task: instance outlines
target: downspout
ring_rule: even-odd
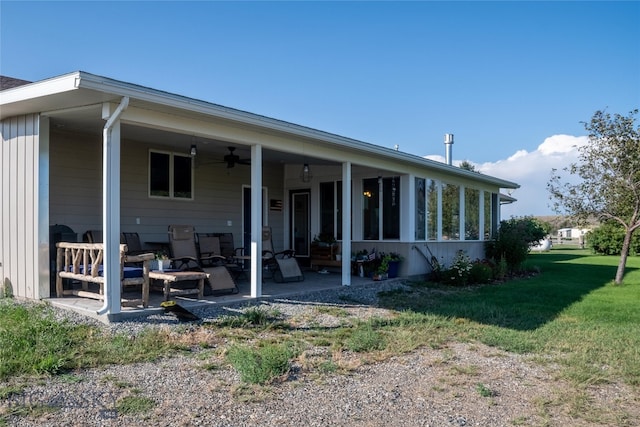
[[[112,268],[115,264],[112,255],[117,254],[115,258],[119,265],[119,238],[115,249],[111,238],[112,221],[110,213],[108,213],[112,197],[112,188],[109,184],[109,179],[111,175],[112,161],[112,157],[115,157],[112,152],[112,129],[129,103],[129,97],[124,96],[119,105],[113,113],[108,119],[103,129],[103,212],[104,276],[104,300],[103,307],[96,312],[99,316],[107,313],[111,313],[115,298],[119,305],[120,296],[120,287],[116,286],[118,295],[113,295],[112,288],[110,281],[111,274],[115,271],[119,271],[119,266]],[[118,121],[117,133],[117,162],[119,162],[120,150],[119,122]]]

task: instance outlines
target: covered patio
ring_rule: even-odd
[[[120,233],[138,233],[146,251],[158,253],[158,247],[167,243],[169,225],[192,225],[197,233],[230,234],[235,248],[243,248],[248,276],[238,295],[206,298],[201,303],[208,304],[343,286],[358,285],[362,278],[353,274],[351,259],[359,254],[396,253],[403,260],[399,277],[423,276],[431,271],[433,258],[445,263],[462,250],[472,259],[484,257],[484,244],[498,227],[500,216],[500,189],[519,187],[514,183],[378,145],[199,100],[79,71],[2,91],[0,118],[2,137],[3,192],[1,226],[0,279],[18,297],[48,300],[112,318],[120,318],[135,310],[121,306]],[[49,230],[57,225],[70,227],[76,235],[67,242],[79,242],[86,231],[95,230],[103,237],[104,301],[55,298],[55,246]],[[331,248],[319,264],[335,267],[332,274],[319,276],[309,271],[305,281],[276,285],[264,277],[262,232],[265,226],[270,227],[275,251],[292,249],[303,268],[314,264],[313,242],[338,243],[339,253]],[[152,300],[150,310],[159,310],[159,302]],[[444,138],[449,150],[452,138]]]
[[[164,299],[162,292],[157,289],[150,292],[149,304],[148,308],[130,307],[123,307],[118,315],[113,315],[108,319],[97,314],[103,304],[100,300],[78,297],[50,298],[45,300],[55,306],[72,310],[104,322],[113,321],[123,321],[165,312],[160,305]],[[340,273],[335,271],[324,274],[305,269],[305,280],[300,282],[277,283],[267,279],[262,285],[263,293],[261,299],[272,299],[291,298],[320,291],[337,290],[342,288]],[[202,299],[184,296],[179,296],[171,298],[187,309],[201,308],[214,305],[223,306],[257,302],[251,295],[251,285],[249,280],[242,279],[236,281],[239,291],[238,293],[206,296]],[[377,283],[366,277],[353,276],[351,286],[357,287],[371,285]],[[386,283],[401,283],[405,279],[398,278],[386,280]]]

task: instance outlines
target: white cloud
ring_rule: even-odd
[[[536,215],[550,215],[554,214],[550,206],[551,202],[547,188],[547,184],[551,176],[551,170],[555,168],[559,171],[578,160],[578,147],[588,143],[588,136],[555,135],[545,139],[534,152],[520,150],[506,160],[502,160],[492,163],[485,163],[477,167],[480,172],[520,184],[520,188],[512,192],[511,196],[519,200],[511,205],[502,205],[502,219],[513,216]]]
[[[514,182],[519,184],[520,188],[512,192],[511,196],[517,199],[516,203],[502,206],[502,218],[506,219],[512,216],[539,215],[553,215],[547,185],[551,176],[551,170],[555,168],[559,171],[578,160],[578,147],[588,143],[588,137],[584,136],[558,135],[553,135],[542,142],[535,151],[519,150],[505,160],[480,164],[474,164],[477,170],[488,175]],[[445,161],[442,156],[433,155],[425,157],[438,161]],[[454,161],[453,164],[458,164],[462,161]]]

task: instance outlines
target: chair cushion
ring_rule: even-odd
[[[123,278],[127,279],[143,277],[143,268],[139,267],[125,266],[123,269]],[[99,265],[98,276],[104,276],[103,265]],[[85,274],[83,266],[80,266],[80,274]],[[91,270],[89,269],[87,274],[91,274]]]

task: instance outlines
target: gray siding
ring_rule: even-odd
[[[41,290],[38,283],[38,215],[39,177],[39,139],[38,135],[39,123],[39,115],[33,114],[7,119],[0,124],[2,136],[2,146],[0,150],[0,163],[2,171],[0,175],[0,188],[2,192],[0,199],[1,212],[0,223],[0,277],[5,285],[10,287],[16,297],[39,299],[45,290]]]
[[[164,200],[148,197],[148,149],[165,150],[165,147],[151,145],[124,139],[122,143],[121,156],[121,231],[139,232],[142,241],[166,241],[168,224],[192,224],[198,232],[233,232],[236,247],[242,246],[242,188],[250,183],[250,168],[240,165],[228,170],[224,164],[212,164],[202,155],[196,158],[194,200]],[[75,230],[80,240],[85,230],[102,228],[102,146],[100,137],[58,134],[52,135],[51,174],[51,224],[65,224]],[[281,165],[264,165],[263,185],[267,188],[268,197],[282,198],[283,169]],[[282,213],[269,213],[268,221],[274,228],[274,245],[281,247],[282,235],[275,230],[282,230]]]

